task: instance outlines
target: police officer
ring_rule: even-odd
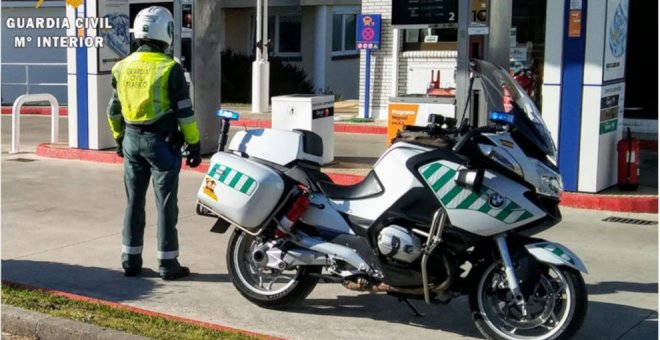
[[[179,249],[176,225],[178,217],[177,195],[179,174],[182,160],[181,148],[185,141],[188,154],[186,162],[189,167],[196,167],[201,163],[199,131],[195,120],[182,66],[164,53],[172,42],[173,20],[171,13],[163,7],[153,6],[140,11],[135,19],[133,31],[139,47],[136,51],[115,65],[112,71],[112,84],[114,91],[107,110],[108,118],[113,135],[118,145],[117,154],[124,159],[124,178],[127,201],[124,222],[122,248],[122,266],[126,276],[135,276],[141,271],[143,240],[145,225],[145,198],[151,176],[156,198],[156,204],[158,213],[157,228],[159,272],[163,280],[172,280],[190,275],[190,270],[180,265],[177,258]]]

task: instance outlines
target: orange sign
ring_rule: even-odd
[[[569,17],[568,37],[572,37],[579,38],[581,35],[581,26],[582,21],[581,16],[582,13],[581,10],[570,10]]]
[[[398,131],[402,130],[404,125],[414,125],[419,109],[419,104],[388,104],[388,114],[387,145],[391,145],[392,139],[395,138]]]

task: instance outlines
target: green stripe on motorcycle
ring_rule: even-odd
[[[236,172],[236,174],[228,185],[236,190],[237,184],[243,175],[239,172]]]
[[[443,196],[441,200],[443,204],[448,205],[457,195],[463,191],[463,190],[460,186],[456,185],[449,192]]]
[[[224,183],[224,182],[231,171],[231,169],[226,167],[225,168],[219,179],[218,179],[219,181]]]
[[[454,177],[455,171],[451,170],[449,170],[449,171],[439,178],[432,186],[433,191],[437,192],[441,188]]]
[[[239,191],[243,193],[248,193],[248,191],[255,182],[253,179],[248,177],[247,179]]]
[[[514,223],[527,219],[533,216],[530,212],[526,211],[520,216],[520,217],[513,222]]]
[[[476,193],[471,193],[468,197],[461,202],[456,208],[459,209],[469,209],[470,206],[479,199],[480,196],[475,194]]]
[[[498,193],[484,185],[479,193],[473,192],[460,186],[449,182],[454,178],[456,171],[438,162],[436,162],[420,167],[419,172],[426,181],[431,187],[440,201],[447,209],[466,210],[477,211],[488,215],[498,220],[508,224],[516,223],[534,216],[528,211],[523,209],[518,204],[507,198],[508,204],[502,208],[498,209],[493,208],[489,202],[492,195]],[[444,167],[446,172],[439,176]]]
[[[439,163],[436,163],[432,164],[423,171],[422,176],[426,179],[428,180],[437,170],[441,168],[441,166]]]

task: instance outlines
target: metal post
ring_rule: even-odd
[[[268,36],[268,8],[268,0],[257,0],[256,35],[256,46],[255,60],[252,66],[252,112],[261,113],[268,111],[269,91],[269,73],[268,50],[267,44]]]
[[[466,109],[466,103],[469,95],[468,91],[469,85],[469,33],[468,31],[470,24],[471,1],[461,0],[457,2],[459,6],[458,15],[458,39],[456,83],[456,118],[459,119],[466,118],[462,116]]]
[[[194,0],[193,9],[194,26],[193,31],[192,74],[194,93],[194,110],[200,133],[202,154],[215,152],[220,131],[220,123],[213,113],[221,107],[221,64],[223,21],[222,1],[212,0]]]
[[[263,0],[257,0],[256,5],[256,39],[255,43],[257,44],[255,58],[256,56],[256,61],[261,61],[262,57],[262,49],[259,45],[263,43],[262,34],[263,30],[262,26],[263,16],[262,12],[263,6]]]
[[[485,59],[508,70],[509,66],[510,52],[510,34],[512,18],[512,0],[489,0],[488,20],[489,26],[489,33],[485,48]]]
[[[365,71],[365,102],[364,109],[365,107],[364,116],[365,119],[369,118],[370,108],[369,104],[370,100],[370,83],[371,53],[371,49],[366,49]]]
[[[398,86],[399,64],[399,52],[401,44],[400,41],[400,35],[401,29],[393,29],[392,64],[392,88],[390,92],[390,97],[398,97]]]

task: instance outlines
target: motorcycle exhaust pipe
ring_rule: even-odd
[[[378,293],[382,292],[389,293],[395,293],[424,296],[424,287],[414,288],[405,288],[395,287],[382,282],[373,282],[363,278],[359,278],[357,281],[345,280],[341,283],[346,289],[363,292]],[[429,289],[437,295],[444,295],[445,291],[450,287],[451,280],[448,278],[437,286]]]
[[[267,265],[268,261],[268,257],[266,251],[267,250],[262,247],[257,247],[252,251],[251,256],[253,263],[259,267],[264,267]]]
[[[376,282],[370,281],[364,278],[358,278],[357,281],[345,280],[341,283],[344,287],[350,290],[365,292],[376,293],[382,292],[391,293],[396,293],[414,295],[423,295],[424,291],[422,287],[418,288],[401,288],[392,286],[382,282]]]

